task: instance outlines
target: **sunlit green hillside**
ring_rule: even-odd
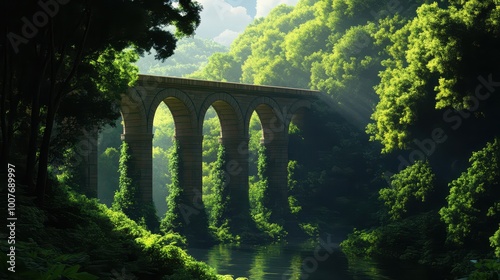
[[[206,64],[211,55],[218,52],[226,52],[228,48],[211,40],[194,37],[192,38],[184,38],[178,41],[174,54],[170,57],[163,61],[155,59],[155,51],[149,54],[145,53],[144,56],[139,59],[136,64],[139,68],[139,73],[146,74],[169,76],[182,77],[195,71]]]

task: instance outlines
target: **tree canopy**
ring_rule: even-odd
[[[406,148],[416,130],[425,131],[423,127],[431,127],[441,121],[437,119],[440,112],[445,123],[454,122],[445,109],[472,111],[471,119],[478,123],[491,127],[492,131],[496,130],[491,122],[497,114],[498,99],[490,94],[498,84],[495,80],[499,73],[494,61],[499,61],[498,47],[499,41],[498,28],[498,3],[494,1],[451,1],[450,5],[444,8],[435,3],[421,6],[417,12],[417,16],[404,25],[390,36],[392,44],[388,48],[389,58],[383,61],[384,70],[380,73],[381,81],[376,88],[380,100],[372,116],[374,122],[367,127],[374,140],[380,141],[384,146],[383,151],[387,152],[397,148]],[[459,124],[453,123],[453,130],[458,129]]]
[[[112,101],[118,98],[119,94],[135,80],[138,71],[130,63],[138,58],[127,53],[127,48],[142,53],[154,48],[157,59],[164,59],[173,54],[177,38],[192,34],[199,23],[201,6],[189,0],[181,0],[177,2],[137,1],[75,1],[2,2],[1,40],[0,51],[1,98],[0,107],[2,144],[1,163],[26,160],[24,174],[24,183],[35,187],[39,200],[43,200],[46,187],[47,169],[55,127],[70,122],[81,124],[99,120],[94,126],[116,119],[118,112]],[[82,119],[77,115],[64,116],[64,109],[69,107],[77,99],[101,105],[87,107],[96,118]],[[18,141],[22,135],[28,137],[28,142]],[[175,31],[169,31],[170,25]]]

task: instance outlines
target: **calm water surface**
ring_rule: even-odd
[[[401,265],[377,263],[372,261],[347,259],[343,253],[338,249],[319,244],[310,244],[276,244],[264,246],[245,246],[237,247],[226,245],[218,245],[208,248],[191,248],[187,251],[197,259],[206,262],[212,267],[216,268],[219,274],[228,274],[237,277],[247,277],[251,280],[294,280],[298,279],[321,280],[354,280],[377,279],[410,280],[443,279],[445,278],[421,266],[415,265]]]

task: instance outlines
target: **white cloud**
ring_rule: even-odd
[[[256,5],[256,18],[260,17],[264,17],[275,7],[281,4],[294,5],[299,1],[297,0],[257,0]]]
[[[203,10],[200,15],[202,20],[196,31],[196,35],[203,38],[213,39],[218,42],[225,45],[230,45],[233,40],[245,29],[247,25],[251,23],[253,19],[250,14],[256,13],[256,17],[261,17],[265,16],[275,7],[280,4],[294,5],[299,1],[296,0],[214,0],[196,0],[203,5]],[[244,6],[249,7],[250,13]]]
[[[201,17],[201,21],[200,25],[196,31],[196,34],[201,37],[213,39],[222,35],[222,33],[226,32],[225,37],[230,35],[225,31],[228,30],[239,33],[243,31],[248,24],[252,21],[252,17],[248,13],[246,8],[242,6],[233,6],[222,0],[198,0],[199,3],[203,5],[203,10],[200,15]]]
[[[226,46],[230,46],[230,45],[236,38],[240,33],[229,29],[226,29],[216,37],[213,39],[214,41]]]

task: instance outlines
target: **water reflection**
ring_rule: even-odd
[[[292,245],[276,244],[261,246],[246,246],[236,247],[228,245],[219,245],[206,249],[192,248],[187,251],[196,258],[206,262],[211,266],[217,269],[218,273],[223,274],[229,274],[235,277],[247,277],[252,280],[272,280],[277,279],[282,280],[287,279],[333,279],[329,276],[339,273],[332,273],[332,268],[331,261],[338,260],[334,266],[337,271],[347,271],[347,264],[344,259],[343,262],[338,262],[339,251],[330,256],[332,252],[320,251],[323,249],[310,243],[306,244]],[[344,263],[346,267],[340,268],[338,263]]]
[[[232,262],[232,253],[233,251],[231,247],[222,245],[216,245],[218,246],[213,246],[207,253],[207,258],[206,263],[217,270],[218,272],[220,269],[220,264],[231,264]]]
[[[300,279],[301,273],[302,259],[300,255],[294,254],[296,255],[293,255],[290,262],[290,266],[289,271],[286,272],[282,278],[283,279],[294,279],[292,280]]]
[[[347,258],[337,249],[333,250],[320,244],[308,243],[295,245],[283,244],[277,244],[262,246],[246,246],[236,247],[228,245],[219,245],[206,249],[192,248],[188,249],[189,253],[199,260],[207,262],[211,266],[217,269],[219,274],[228,274],[234,277],[246,277],[251,280],[297,280],[301,279],[316,280],[375,280],[400,279],[404,275],[412,274],[404,279],[431,279],[428,271],[417,266],[409,267],[399,267],[393,264],[384,265],[371,261]]]
[[[348,272],[350,276],[351,276],[353,280],[364,279],[379,279],[392,279],[383,275],[383,271],[379,268],[375,262],[369,260],[357,258],[348,258]]]

